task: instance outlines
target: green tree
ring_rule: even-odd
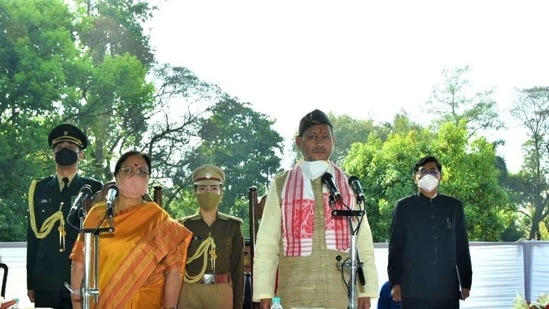
[[[212,107],[200,126],[199,135],[202,141],[188,161],[191,170],[205,163],[216,164],[226,172],[226,181],[224,187],[224,196],[220,207],[220,211],[242,218],[244,222],[244,234],[248,229],[248,188],[255,185],[260,192],[264,192],[274,174],[280,170],[280,157],[283,147],[283,140],[279,133],[273,130],[274,121],[265,115],[252,110],[249,103],[244,103],[235,98],[226,97]],[[186,185],[191,191],[190,179],[180,185]],[[196,204],[193,199],[192,206]],[[195,205],[192,212],[196,211]]]
[[[469,65],[451,70],[443,70],[442,75],[444,81],[442,85],[434,87],[431,99],[428,102],[429,112],[439,117],[439,123],[452,122],[457,126],[460,122],[464,121],[467,126],[469,136],[472,136],[480,130],[497,130],[503,128],[504,126],[497,112],[497,104],[493,98],[493,89],[480,92],[472,92],[471,81],[466,78],[470,70]]]
[[[260,192],[265,192],[271,178],[280,168],[280,154],[283,148],[283,140],[279,133],[273,130],[274,121],[270,119],[264,114],[254,112],[251,108],[249,103],[244,103],[235,98],[226,97],[210,108],[210,112],[206,114],[200,126],[199,135],[202,141],[188,161],[189,171],[205,163],[214,164],[222,168],[226,174],[223,199],[219,210],[244,219],[243,230],[246,236],[248,229],[248,189],[252,186],[256,186]],[[177,184],[186,187],[192,192],[192,183],[187,179]],[[192,205],[191,212],[195,212],[197,207],[194,198],[187,202]],[[187,196],[193,196],[187,192]]]
[[[177,164],[185,154],[192,151],[192,142],[198,139],[198,116],[222,93],[218,87],[202,81],[187,69],[157,64],[153,67],[143,63],[144,54],[124,52],[133,49],[119,45],[113,49],[87,45],[101,40],[97,37],[92,40],[83,40],[94,18],[101,18],[101,12],[132,18],[147,17],[148,8],[120,1],[105,1],[106,10],[90,5],[102,5],[98,2],[80,3],[89,4],[87,14],[82,14],[82,6],[77,6],[73,13],[64,1],[23,1],[10,0],[0,2],[0,55],[0,152],[3,156],[2,166],[6,171],[0,178],[0,204],[9,206],[10,212],[0,226],[0,240],[24,240],[26,224],[28,186],[31,179],[52,174],[54,165],[51,150],[46,146],[48,133],[54,126],[62,122],[73,122],[86,132],[91,142],[80,170],[85,174],[106,181],[111,180],[113,161],[123,152],[130,149],[142,150],[150,153],[156,168],[153,172],[153,183],[166,187],[167,207],[174,196],[168,188],[173,178],[185,174],[184,167]],[[142,33],[126,34],[144,45],[148,44]],[[140,27],[127,27],[126,31],[142,31]],[[97,57],[92,47],[101,49],[101,56]],[[95,31],[95,35],[102,33],[108,35],[113,32]],[[128,25],[137,21],[123,21]],[[115,9],[123,10],[116,14]]]
[[[105,57],[111,57],[117,55],[130,54],[134,56],[145,66],[150,67],[154,64],[155,60],[154,55],[149,42],[149,37],[144,33],[143,25],[152,18],[153,14],[157,7],[150,4],[151,1],[127,0],[128,1],[116,0],[73,0],[76,8],[74,13],[78,16],[80,21],[78,35],[88,54],[95,63],[100,63],[104,61]]]
[[[514,103],[511,112],[514,117],[521,121],[522,125],[527,129],[528,140],[523,144],[524,162],[518,175],[521,185],[513,187],[514,191],[520,197],[522,212],[526,221],[523,223],[530,226],[528,235],[528,239],[542,239],[540,227],[544,220],[546,225],[548,224],[547,219],[549,212],[549,186],[548,182],[549,170],[549,140],[546,135],[549,129],[549,87],[536,87],[534,88],[517,90],[518,96]]]
[[[334,127],[334,133],[336,140],[336,146],[330,160],[338,164],[342,164],[348,156],[353,143],[367,143],[369,136],[378,138],[382,141],[386,141],[388,137],[391,133],[402,132],[407,132],[414,129],[419,130],[422,128],[420,125],[411,121],[406,113],[403,112],[395,115],[392,123],[375,124],[372,118],[363,120],[355,119],[348,115],[336,115],[328,112],[328,115]],[[293,148],[297,158],[301,157],[299,150],[294,143]]]
[[[365,144],[354,144],[344,166],[347,171],[361,179],[368,200],[366,208],[375,241],[382,242],[388,240],[390,223],[393,207],[400,198],[417,192],[417,188],[413,181],[413,166],[418,159],[425,155],[434,155],[443,163],[443,177],[440,187],[441,192],[461,199],[464,203],[468,224],[468,228],[471,240],[499,240],[505,228],[505,223],[511,209],[505,190],[498,184],[498,170],[494,167],[495,157],[495,148],[482,137],[469,142],[467,130],[464,122],[457,126],[451,123],[446,123],[437,131],[426,129],[391,134],[385,142],[378,138],[371,138]]]
[[[185,195],[185,191],[188,187],[191,169],[189,159],[194,153],[201,142],[198,132],[200,128],[202,119],[208,112],[211,103],[223,96],[221,89],[217,86],[203,81],[187,68],[162,65],[154,69],[154,78],[157,82],[157,93],[155,97],[155,110],[152,116],[147,120],[149,124],[147,134],[142,138],[141,143],[146,151],[151,154],[154,165],[152,179],[154,184],[163,187],[163,206],[176,218],[188,213],[186,208],[191,206],[181,204],[181,197]]]
[[[226,172],[226,180],[224,186],[224,194],[220,211],[234,215],[243,219],[243,235],[249,235],[248,216],[248,190],[250,186],[258,186],[263,192],[273,176],[280,168],[280,155],[283,149],[283,139],[273,128],[274,121],[265,115],[252,110],[249,103],[242,103],[236,98],[232,98],[227,95],[200,115],[200,121],[191,123],[188,127],[198,129],[197,135],[186,141],[189,145],[181,143],[179,147],[190,147],[190,151],[181,156],[176,156],[176,165],[164,164],[170,172],[175,173],[169,184],[168,191],[172,194],[170,212],[174,217],[178,217],[196,212],[198,207],[193,194],[193,186],[189,173],[201,164],[210,163],[220,166]],[[170,115],[166,114],[164,118],[168,119]]]
[[[359,120],[351,118],[349,115],[336,115],[328,112],[328,116],[334,127],[334,133],[336,140],[336,145],[333,153],[331,157],[331,160],[336,163],[342,163],[347,155],[349,150],[351,149],[351,145],[356,142],[366,142],[369,134],[374,130],[374,125],[373,120]],[[298,151],[297,147],[295,151]]]
[[[47,147],[47,135],[52,127],[64,119],[59,115],[63,108],[63,104],[72,99],[75,88],[73,75],[77,70],[76,60],[79,54],[71,34],[74,30],[73,21],[65,4],[61,1],[27,1],[8,0],[0,2],[0,67],[0,140],[2,160],[0,166],[3,170],[0,180],[0,202],[6,211],[0,227],[0,240],[24,240],[26,224],[24,218],[27,213],[27,197],[29,181],[38,175],[46,175],[52,172],[51,153]]]

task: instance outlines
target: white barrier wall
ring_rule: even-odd
[[[535,300],[541,294],[549,293],[549,242],[526,241],[514,243],[495,243],[471,242],[470,246],[473,269],[473,285],[471,291],[471,297],[461,304],[461,308],[510,308],[518,291],[528,300]],[[0,261],[9,265],[9,271],[6,298],[19,298],[23,308],[32,306],[26,295],[26,271],[25,267],[26,255],[26,243],[0,243]],[[387,244],[375,244],[376,254],[376,261],[380,285],[387,280],[386,268],[387,264]],[[372,308],[376,308],[377,303],[374,299]]]
[[[518,291],[528,300],[536,300],[539,295],[549,293],[549,242],[526,241],[524,242],[510,243],[470,242],[470,247],[473,270],[473,280],[470,298],[461,303],[461,308],[484,308],[488,309],[499,308],[511,308]],[[386,268],[387,264],[387,244],[376,244],[376,260],[380,285],[387,280]]]

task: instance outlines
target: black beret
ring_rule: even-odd
[[[299,135],[300,137],[303,133],[305,131],[312,126],[324,124],[329,125],[332,129],[333,127],[329,119],[325,113],[317,109],[316,109],[306,115],[300,120],[299,129]]]
[[[86,149],[88,142],[88,140],[85,134],[79,129],[75,126],[70,124],[61,124],[54,128],[50,133],[48,139],[49,146],[53,148],[57,143],[65,141],[73,143],[80,147],[82,149]]]

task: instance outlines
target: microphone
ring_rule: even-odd
[[[69,215],[67,216],[71,217],[74,213],[78,211],[78,210],[86,200],[88,200],[93,194],[91,187],[92,186],[88,184],[84,184],[81,188],[78,195],[69,211]]]
[[[357,255],[357,263],[358,261],[357,270],[358,278],[361,285],[364,286],[366,283],[363,269],[362,264],[362,263]]]
[[[330,173],[327,172],[322,175],[321,180],[325,185],[327,185],[335,199],[341,199],[341,195],[338,188],[335,183],[333,177]]]
[[[351,186],[357,196],[357,200],[359,203],[361,202],[365,203],[365,198],[363,190],[359,180],[357,176],[350,176],[348,180],[349,185]]]
[[[108,217],[110,218],[114,217],[114,213],[113,206],[114,201],[117,196],[119,191],[116,185],[111,185],[113,186],[110,186],[107,193],[107,197],[106,204]]]

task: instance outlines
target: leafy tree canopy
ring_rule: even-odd
[[[443,163],[443,176],[440,186],[440,192],[456,197],[463,201],[468,222],[468,229],[471,240],[498,240],[506,225],[506,221],[512,209],[504,189],[498,184],[498,174],[495,166],[495,148],[482,137],[469,142],[466,128],[464,122],[457,126],[452,123],[446,123],[437,131],[425,129],[419,131],[415,130],[390,134],[385,143],[378,138],[369,138],[368,143],[354,144],[344,165],[345,169],[361,179],[366,196],[370,197],[367,203],[367,211],[375,241],[388,241],[389,230],[393,207],[400,198],[417,193],[417,188],[413,181],[413,167],[419,158],[425,155],[434,155]]]

